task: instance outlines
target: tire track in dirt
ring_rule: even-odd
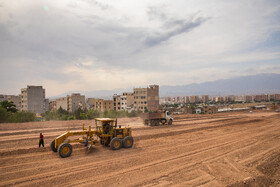
[[[71,171],[73,171],[72,168]],[[78,168],[78,170],[79,170],[79,169]]]
[[[178,126],[166,126],[169,127],[168,130],[173,130],[165,133],[166,129],[162,126],[158,127],[156,131],[151,134],[145,135],[134,135],[134,141],[138,141],[142,139],[153,139],[162,137],[178,135],[198,131],[209,129],[217,128],[235,125],[240,125],[240,123],[252,123],[257,122],[262,120],[260,119],[255,119],[251,120],[245,119],[245,121],[238,121],[230,123],[217,125],[210,126],[206,122],[201,124],[200,125],[200,126],[204,125],[208,125],[208,126],[204,127],[190,128],[192,129],[182,130],[182,129],[186,128],[186,125],[183,125],[178,128]],[[0,156],[7,155],[17,154],[18,152],[22,154],[25,153],[24,149],[19,149],[21,150],[9,151],[0,151]],[[15,140],[19,140],[24,139],[24,141],[30,140],[34,140],[34,141],[38,139],[38,138],[37,134],[36,136],[25,138],[27,136],[16,136]],[[0,143],[8,142],[9,144],[12,140],[14,143],[14,139],[8,138],[10,139],[4,138],[6,139],[1,142],[0,140]],[[28,149],[31,150],[36,151],[35,147],[32,149]],[[163,133],[159,133],[160,131],[164,131]],[[30,151],[26,151],[27,154]],[[57,136],[59,135],[56,131]],[[47,136],[50,138],[50,135]],[[53,138],[55,137],[54,135]]]

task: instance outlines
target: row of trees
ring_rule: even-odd
[[[96,118],[102,117],[106,118],[110,118],[129,117],[135,117],[137,116],[142,112],[138,111],[133,111],[129,113],[126,111],[118,111],[110,110],[112,111],[98,112],[100,111],[90,109],[90,110],[84,109],[86,110],[79,109],[74,113],[70,113],[60,107],[58,110],[51,111],[47,111],[44,115],[43,113],[42,116],[46,121],[53,120],[90,120]]]
[[[15,123],[24,122],[35,121],[36,119],[36,117],[34,113],[26,112],[21,112],[16,109],[16,107],[13,102],[6,101],[2,101],[1,103],[0,101],[0,123]]]
[[[129,113],[126,111],[118,111],[110,110],[112,111],[98,112],[100,111],[90,109],[90,110],[84,109],[86,110],[79,109],[74,113],[70,113],[60,107],[58,110],[50,111],[45,112],[47,113],[41,114],[44,120],[48,121],[53,120],[90,120],[96,118],[102,117],[107,118],[131,117],[136,117],[142,112],[138,111],[133,111]],[[16,109],[16,107],[13,102],[5,101],[4,101],[0,103],[0,123],[15,123],[24,122],[35,121],[37,116],[33,113],[29,112],[21,112]]]

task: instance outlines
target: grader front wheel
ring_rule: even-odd
[[[65,158],[70,156],[72,152],[72,146],[68,143],[65,143],[61,144],[58,148],[58,150],[60,157]]]
[[[55,148],[55,139],[53,140],[52,141],[50,145],[50,147],[53,152],[57,152],[57,148]]]
[[[122,141],[118,138],[116,137],[112,139],[110,143],[110,148],[114,150],[117,150],[121,148],[122,146]]]

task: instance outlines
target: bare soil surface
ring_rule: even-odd
[[[82,124],[95,126],[94,121],[59,121],[4,124],[0,124],[0,186],[132,186],[280,186],[280,114],[272,112],[259,112],[247,113],[230,113],[206,115],[175,115],[173,125],[150,127],[144,126],[140,118],[118,118],[118,123],[124,126],[130,125],[133,129],[134,145],[131,149],[122,149],[115,151],[97,144],[91,151],[86,151],[82,144],[73,144],[73,152],[70,157],[62,159],[55,153],[51,151],[49,145],[52,139],[68,130],[78,130],[82,128]],[[41,131],[45,137],[45,148],[38,148],[38,138]]]

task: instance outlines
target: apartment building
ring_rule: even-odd
[[[49,110],[52,111],[56,109],[57,109],[57,104],[56,100],[50,100],[49,103]]]
[[[62,108],[63,109],[67,111],[69,111],[68,100],[68,96],[64,97],[56,99],[56,109]]]
[[[104,103],[104,111],[109,111],[114,109],[114,104],[113,100],[105,100],[103,101]]]
[[[247,96],[244,96],[244,101],[248,103],[253,102],[253,96],[249,95],[245,95]]]
[[[243,96],[235,96],[235,101],[238,102],[245,102],[245,97]]]
[[[96,110],[100,112],[102,112],[109,111],[114,109],[114,105],[113,100],[107,100],[92,98],[88,98],[87,100],[87,104],[88,104],[90,109]]]
[[[148,111],[155,111],[159,110],[159,86],[157,85],[150,85],[148,89],[147,88],[148,94]]]
[[[16,109],[21,110],[21,100],[20,96],[12,95],[0,95],[0,102],[5,101],[5,100],[11,102],[12,102],[16,105]]]
[[[157,85],[150,85],[149,87],[145,88],[134,88],[134,110],[139,110],[143,112],[147,110],[150,111],[157,111],[159,108],[159,86]]]
[[[126,96],[126,110],[130,112],[131,111],[133,110],[134,98],[134,97],[133,93],[127,92],[123,93],[123,96]]]
[[[199,102],[199,97],[197,96],[190,96],[190,103],[195,103]]]
[[[113,109],[116,111],[120,111],[121,109],[121,100],[120,95],[115,94],[113,97]]]
[[[69,99],[69,112],[73,113],[80,108],[84,110],[85,108],[86,110],[85,97],[84,95],[80,95],[79,93],[72,93],[74,94],[70,94],[72,95],[68,97]]]
[[[147,103],[148,97],[148,88],[134,88],[134,110],[139,110],[143,112],[146,110],[148,110],[148,101]]]
[[[177,96],[172,99],[174,99],[174,103],[181,103],[181,97]]]
[[[71,113],[73,113],[80,108],[84,110],[85,108],[86,110],[85,96],[78,93],[74,93],[70,95],[68,95],[65,97],[60,98],[56,99],[56,108],[59,109],[60,107],[65,110]]]
[[[202,98],[202,102],[204,103],[208,103],[209,101],[209,96],[207,95],[203,95]]]
[[[215,98],[215,102],[224,102],[224,100],[225,102],[224,97],[220,96]]]
[[[190,103],[190,101],[189,96],[185,96],[181,99],[183,99],[183,103]]]
[[[41,114],[41,113],[45,113],[49,107],[48,108],[49,103],[48,100],[45,99],[45,88],[44,90],[42,86],[29,86],[28,84],[27,88],[22,88],[21,91],[20,99],[21,105],[21,111],[26,111]]]
[[[255,98],[254,99],[256,102],[269,101],[269,95],[265,94],[261,94],[263,95],[255,95]]]
[[[280,94],[271,94],[270,97],[270,101],[280,101]]]

